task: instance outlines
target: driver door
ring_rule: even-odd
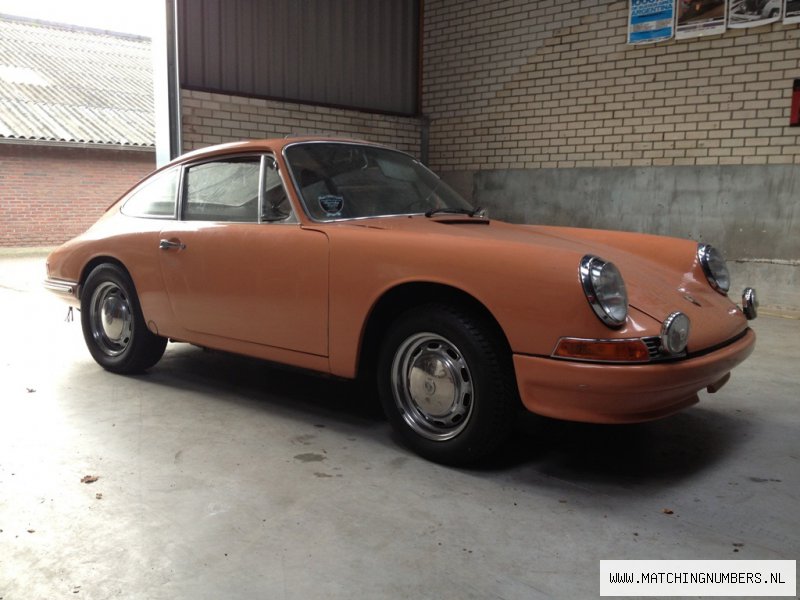
[[[226,157],[185,167],[182,180],[180,219],[161,231],[159,258],[171,306],[178,322],[186,330],[321,356],[328,355],[328,240],[323,233],[302,229],[293,214],[273,158],[269,156]]]

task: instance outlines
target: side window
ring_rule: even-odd
[[[131,192],[121,208],[121,212],[125,215],[139,217],[174,218],[176,213],[176,195],[179,173],[179,168],[172,168],[148,179]]]
[[[185,220],[224,221],[231,222],[258,222],[260,157],[245,157],[224,159],[189,167],[186,171],[183,216]]]

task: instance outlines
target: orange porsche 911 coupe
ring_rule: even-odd
[[[628,423],[664,417],[698,401],[699,390],[717,391],[754,348],[755,334],[747,325],[757,314],[756,291],[746,287],[739,306],[729,299],[730,277],[723,257],[714,247],[686,240],[624,232],[509,224],[487,218],[410,155],[361,141],[297,138],[225,144],[187,154],[153,173],[120,198],[87,232],[63,245],[48,257],[46,287],[80,308],[83,333],[90,353],[103,368],[116,373],[137,373],[156,365],[170,340],[246,355],[341,377],[373,382],[389,421],[408,445],[425,458],[448,464],[467,464],[492,452],[502,443],[519,408],[561,419],[600,423]]]

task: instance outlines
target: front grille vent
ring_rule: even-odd
[[[650,361],[662,361],[673,360],[685,357],[688,353],[684,350],[682,353],[675,355],[667,354],[662,351],[662,344],[660,336],[650,336],[641,338],[647,347],[649,355]]]
[[[651,336],[642,338],[642,342],[643,341],[647,347],[650,359],[655,360],[662,358],[661,349],[661,340],[660,336]]]

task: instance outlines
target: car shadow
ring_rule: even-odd
[[[704,408],[700,405],[665,419],[632,425],[599,425],[560,421],[522,412],[517,420],[510,440],[492,457],[463,470],[477,477],[510,474],[517,480],[539,485],[548,480],[561,480],[577,484],[609,484],[614,487],[631,487],[639,484],[668,485],[711,467],[728,454],[749,429],[749,422],[735,415]],[[311,425],[323,421],[335,430],[337,423],[351,430],[354,425],[364,437],[382,445],[402,444],[386,423],[378,400],[374,392],[355,382],[328,377],[251,358],[184,345],[171,347],[162,362],[142,377],[150,383],[206,394],[210,392],[222,401],[278,410],[283,414],[307,420]]]
[[[358,382],[323,375],[253,358],[181,344],[170,348],[161,361],[146,374],[134,376],[146,379],[148,383],[207,393],[211,390],[224,393],[216,396],[230,402],[263,406],[267,400],[270,405],[308,414],[310,421],[314,416],[349,422],[379,422],[385,419],[376,398],[368,398]]]
[[[526,414],[520,420],[511,439],[500,452],[475,468],[477,472],[489,472],[526,470],[531,477],[565,480],[575,483],[595,484],[612,483],[616,486],[633,487],[640,485],[669,485],[713,467],[739,444],[751,427],[748,421],[735,415],[696,406],[673,416],[655,421],[625,425],[607,425],[567,422]]]

